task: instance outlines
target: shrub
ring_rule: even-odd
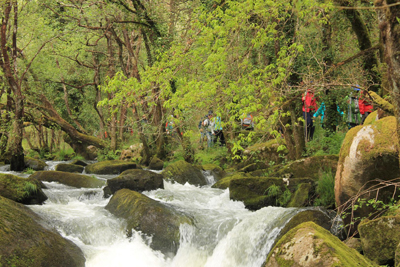
[[[317,182],[316,191],[317,195],[318,195],[314,202],[315,207],[316,206],[323,206],[327,208],[334,208],[335,206],[335,196],[334,189],[335,179],[334,174],[330,171],[325,169]]]

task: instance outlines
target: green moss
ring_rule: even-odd
[[[365,258],[355,250],[348,247],[336,237],[334,236],[328,231],[312,222],[305,222],[292,229],[281,238],[271,251],[267,259],[267,264],[273,256],[278,262],[278,266],[287,266],[288,261],[280,261],[279,259],[284,253],[283,248],[288,249],[289,244],[294,244],[295,240],[294,241],[295,236],[302,238],[303,236],[313,234],[314,243],[314,255],[317,257],[322,257],[318,260],[322,263],[331,262],[331,266],[377,266]]]
[[[223,178],[217,182],[212,186],[214,188],[225,189],[229,188],[230,184],[232,180],[241,179],[249,178],[243,174],[245,173],[235,173],[232,175],[230,175]]]
[[[16,176],[9,174],[0,174],[0,195],[9,199],[16,201],[21,201],[25,198],[32,194],[36,193],[38,189],[37,185],[29,179],[27,179]]]
[[[86,173],[95,174],[119,174],[124,171],[128,169],[134,169],[136,168],[136,164],[132,162],[129,162],[117,160],[107,160],[109,161],[104,161],[92,164],[86,166],[85,171],[86,169]]]
[[[304,205],[309,198],[309,194],[311,190],[312,186],[310,183],[302,183],[300,184],[299,184],[297,189],[293,195],[287,207],[303,207],[306,205]]]
[[[105,185],[105,181],[97,179],[96,177],[73,173],[57,171],[40,171],[35,173],[30,176],[31,179],[36,179],[40,181],[54,182],[58,182],[67,185],[79,188],[99,188]]]

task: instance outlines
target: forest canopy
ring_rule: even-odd
[[[181,0],[87,0],[40,0],[2,0],[0,6],[2,21],[0,36],[1,110],[0,155],[11,158],[11,169],[23,170],[24,139],[28,140],[30,149],[40,151],[56,149],[57,136],[70,145],[78,155],[89,157],[88,145],[114,152],[133,142],[143,143],[142,163],[148,164],[152,156],[166,158],[174,148],[175,143],[182,147],[185,161],[193,161],[198,137],[198,121],[210,111],[221,117],[231,156],[239,155],[245,143],[283,138],[291,159],[301,158],[305,145],[300,97],[311,87],[329,110],[345,109],[345,98],[354,87],[373,92],[393,102],[397,117],[398,60],[394,55],[398,53],[399,1],[360,1],[344,0],[322,1],[305,0],[294,1],[242,0],[237,1]],[[246,114],[252,114],[256,130],[241,132],[240,120]],[[165,126],[172,116],[177,137],[172,139],[167,136]],[[336,132],[335,118],[328,117],[327,132]],[[38,136],[39,140],[32,144],[30,136]]]

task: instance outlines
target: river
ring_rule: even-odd
[[[168,257],[150,248],[151,237],[146,236],[134,231],[132,237],[127,237],[125,230],[125,223],[122,219],[118,219],[104,208],[110,200],[103,198],[103,189],[79,189],[52,182],[44,182],[48,189],[43,189],[48,198],[44,205],[30,205],[29,207],[57,229],[61,235],[77,244],[82,250],[86,259],[86,267],[122,267],[126,266],[145,267],[233,267],[260,267],[265,260],[280,230],[290,218],[302,209],[294,208],[266,207],[256,211],[248,211],[242,202],[233,201],[229,199],[229,190],[212,189],[213,177],[207,176],[210,185],[199,187],[187,184],[183,185],[164,181],[164,189],[142,192],[149,197],[170,205],[191,215],[196,220],[196,227],[182,225],[180,229],[181,237],[180,246],[176,255]],[[60,162],[46,162],[51,170]],[[105,176],[95,176],[99,179],[110,179],[116,176],[107,175]],[[0,171],[10,173],[4,170]]]

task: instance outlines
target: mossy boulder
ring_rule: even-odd
[[[363,125],[367,125],[372,124],[379,119],[378,112],[376,109],[375,111],[374,111],[368,115],[363,124]]]
[[[192,218],[170,206],[165,205],[146,196],[140,193],[126,189],[121,189],[115,193],[105,208],[118,217],[126,219],[128,232],[134,229],[152,237],[151,247],[156,250],[160,250],[165,254],[175,254],[180,245],[180,233],[179,229],[181,224],[186,224],[193,225],[193,221]]]
[[[288,266],[305,266],[310,267],[323,266],[376,266],[375,264],[364,257],[355,250],[348,247],[335,236],[325,229],[313,222],[305,222],[292,229],[280,239],[270,252],[266,261],[265,267]]]
[[[136,164],[131,162],[128,162],[120,160],[109,160],[87,165],[85,169],[86,173],[93,174],[119,174],[126,170],[131,169],[136,169]]]
[[[72,164],[82,166],[84,167],[88,165],[87,163],[81,160],[76,159],[70,162],[70,164]]]
[[[308,206],[309,202],[309,197],[313,189],[313,185],[310,183],[303,183],[299,184],[288,205],[286,206],[289,207],[303,207]]]
[[[25,164],[25,168],[30,168],[36,171],[40,171],[46,169],[44,168],[48,166],[44,161],[37,159],[32,158],[30,157],[26,157],[25,155],[24,160]]]
[[[285,144],[285,140],[281,138],[276,138],[278,139],[273,139],[263,143],[258,143],[247,148],[243,152],[245,156],[250,157],[254,160],[263,162],[267,164],[271,162],[278,164],[282,162],[287,154],[288,153],[287,149],[282,150],[278,152],[278,148]]]
[[[30,176],[31,179],[35,179],[40,181],[53,182],[58,182],[62,184],[74,187],[81,188],[100,188],[105,185],[105,181],[97,179],[97,178],[90,176],[80,174],[72,173],[57,171],[38,171]]]
[[[151,160],[149,165],[149,169],[156,170],[162,170],[164,165],[164,162],[157,157],[155,155]]]
[[[314,209],[303,210],[298,213],[291,218],[280,231],[279,234],[275,240],[275,243],[279,241],[280,237],[281,238],[288,232],[292,229],[301,224],[307,222],[313,222],[327,230],[330,231],[332,224],[332,219],[328,212],[328,211],[320,209],[312,208]]]
[[[162,174],[165,180],[174,181],[181,184],[185,184],[186,182],[190,184],[199,186],[206,185],[207,183],[206,179],[199,168],[183,160],[180,160],[169,165],[163,170]]]
[[[50,228],[45,228],[45,223],[33,212],[21,204],[9,200],[0,196],[0,266],[13,266],[17,267],[36,266],[85,267],[85,259],[81,250],[72,242],[64,238],[58,233]]]
[[[253,163],[246,165],[238,170],[238,172],[242,172],[247,173],[258,171],[256,170],[266,169],[270,166],[264,162],[257,162]]]
[[[57,171],[67,172],[76,173],[82,173],[84,169],[84,167],[80,165],[71,164],[61,163],[57,165],[55,169]]]
[[[229,188],[231,181],[239,179],[243,179],[252,177],[244,173],[239,172],[237,173],[233,173],[229,175],[228,175],[215,183],[215,184],[211,186],[214,188],[225,189]]]
[[[214,177],[215,181],[219,181],[220,180],[224,177],[226,176],[226,174],[224,170],[219,166],[215,164],[205,164],[201,166],[202,170],[206,171],[207,172]]]
[[[369,125],[359,126],[353,128],[348,131],[341,147],[335,181],[335,198],[337,207],[341,208],[341,206],[358,193],[361,188],[366,189],[377,184],[376,179],[386,180],[391,180],[400,176],[400,172],[398,154],[398,140],[396,130],[396,121],[395,117],[391,116],[376,121]],[[388,200],[393,196],[394,187],[387,187],[379,191],[379,199],[384,201]],[[357,217],[367,217],[371,210],[365,206],[356,210],[354,216]],[[361,196],[362,199],[375,198],[376,196],[373,191],[372,194]],[[346,225],[350,222],[345,221]]]
[[[0,195],[11,200],[24,204],[42,204],[47,198],[47,197],[42,190],[43,184],[35,179],[29,178],[28,179],[9,174],[0,174]]]
[[[312,178],[316,181],[321,176],[322,172],[329,171],[336,174],[338,159],[338,155],[323,155],[321,156],[315,156],[302,159],[294,161],[282,166],[273,166],[269,175],[271,177],[285,177],[289,176],[293,178],[297,178],[308,177]]]
[[[155,173],[151,171],[144,170],[138,169],[133,169],[131,170],[127,170],[121,173],[118,177],[111,179],[107,180],[107,185],[104,189],[104,197],[108,197],[113,194],[117,191],[124,188],[132,190],[139,192],[159,189],[160,188],[164,188],[163,181],[163,175]]]
[[[400,216],[385,216],[372,220],[364,220],[359,224],[358,228],[360,236],[362,249],[365,256],[372,260],[380,265],[393,264],[395,260],[395,252],[397,247],[400,242]]]
[[[283,202],[282,198],[284,191],[289,190],[291,193],[296,191],[298,185],[305,183],[309,183],[315,186],[313,180],[309,178],[293,178],[289,179],[289,184],[283,178],[261,177],[247,177],[244,179],[231,179],[229,187],[230,197],[232,200],[243,201],[246,207],[251,210],[257,210],[263,207],[270,206],[285,206],[288,204]],[[272,195],[269,188],[274,188],[277,193]]]

